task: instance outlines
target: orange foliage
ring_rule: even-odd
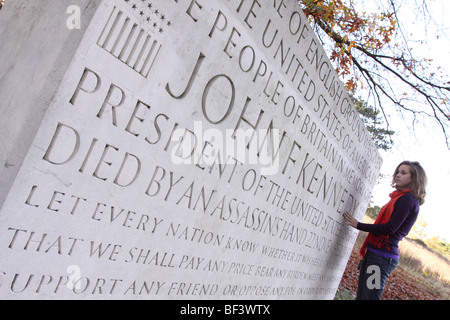
[[[357,12],[353,7],[352,1],[332,0],[304,0],[299,2],[307,16],[318,25],[331,38],[334,43],[334,48],[331,54],[330,59],[336,63],[338,75],[347,76],[351,74],[351,69],[354,63],[353,54],[354,49],[368,53],[375,52],[382,49],[385,45],[391,42],[392,35],[395,33],[397,23],[394,13],[373,13],[369,14]],[[352,81],[348,81],[346,84],[348,90],[355,89],[359,80],[356,74],[352,74]]]

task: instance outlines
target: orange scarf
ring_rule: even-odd
[[[394,206],[397,200],[402,196],[410,191],[410,189],[406,189],[402,191],[397,190],[388,195],[391,199],[387,204],[383,206],[378,215],[377,219],[375,220],[375,224],[383,224],[388,223],[394,210]],[[366,252],[368,243],[372,244],[380,248],[384,245],[390,250],[388,242],[389,239],[389,235],[381,234],[375,234],[369,233],[364,242],[362,247],[360,251],[360,255],[363,259]]]

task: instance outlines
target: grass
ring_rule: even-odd
[[[400,244],[401,255],[400,264],[402,268],[418,278],[424,285],[430,287],[439,294],[441,299],[446,300],[450,300],[450,262],[439,254],[428,248],[406,237]]]

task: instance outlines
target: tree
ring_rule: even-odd
[[[412,122],[414,126],[420,115],[433,119],[441,129],[447,146],[450,150],[449,132],[450,126],[450,83],[447,76],[440,67],[434,67],[432,61],[426,57],[420,59],[415,56],[413,49],[414,45],[425,44],[424,40],[418,43],[411,40],[405,29],[405,22],[400,19],[404,1],[397,0],[379,0],[375,1],[355,0],[302,0],[298,2],[309,19],[326,50],[330,52],[330,58],[335,64],[337,71],[346,83],[347,89],[352,90],[363,88],[367,90],[369,99],[373,102],[375,110],[381,110],[386,121],[388,132],[390,125],[387,115],[395,110],[412,115]],[[409,8],[413,6],[417,13],[416,20],[422,20],[424,29],[433,21],[425,0],[408,1]],[[379,5],[369,13],[360,8],[374,8],[374,3]]]
[[[435,236],[430,239],[427,239],[426,244],[432,249],[438,252],[446,257],[447,259],[450,258],[450,243],[447,243],[443,238],[436,236]]]
[[[352,98],[355,107],[362,117],[362,119],[367,129],[371,135],[374,142],[377,148],[383,150],[387,150],[391,149],[393,142],[391,137],[395,132],[389,129],[383,128],[383,122],[379,115],[381,111],[369,106],[360,96],[358,99],[353,96]]]
[[[411,238],[420,239],[424,240],[427,236],[427,229],[428,223],[419,217],[413,226],[410,233]]]
[[[373,206],[369,206],[366,211],[366,215],[367,215],[375,221],[381,209],[381,207],[377,206],[371,207]]]

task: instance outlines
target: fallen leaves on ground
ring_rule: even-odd
[[[382,297],[382,300],[437,300],[441,299],[441,295],[434,288],[429,285],[422,279],[416,276],[402,266],[400,261],[399,265],[387,279]],[[359,248],[356,244],[351,255],[339,286],[339,290],[347,290],[354,298],[356,296],[359,274],[358,265],[361,259],[359,255]]]

